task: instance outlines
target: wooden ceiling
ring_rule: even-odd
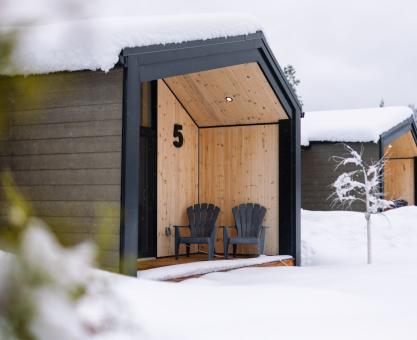
[[[412,135],[411,131],[394,140],[390,145],[393,147],[386,146],[384,151],[387,155],[387,158],[408,158],[417,157],[417,146]]]
[[[166,78],[164,80],[168,86],[191,116],[199,127],[204,127],[230,125],[240,125],[278,122],[279,120],[288,118],[283,108],[257,63],[249,63],[206,71]],[[233,98],[230,102],[225,99],[228,97]]]

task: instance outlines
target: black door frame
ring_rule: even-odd
[[[151,162],[150,169],[153,174],[149,177],[151,177],[151,181],[149,184],[150,189],[148,194],[150,197],[147,202],[151,204],[151,211],[150,224],[148,223],[149,232],[151,235],[151,245],[150,243],[151,254],[147,254],[146,257],[156,257],[157,247],[157,229],[156,225],[157,219],[157,134],[156,129],[153,125],[152,127],[141,127],[140,131],[141,137],[146,137],[150,139],[152,153],[150,159],[147,161]],[[140,234],[138,230],[138,245],[140,242]],[[141,249],[138,249],[138,258],[140,258],[139,254]],[[138,216],[140,220],[140,216],[138,215]]]
[[[258,32],[250,35],[188,42],[177,44],[158,45],[136,48],[125,48],[120,57],[120,63],[124,66],[122,136],[122,176],[121,199],[120,271],[125,274],[137,276],[138,216],[139,154],[141,105],[140,88],[142,82],[158,80],[167,77],[247,63],[257,62],[289,117],[282,132],[280,140],[287,152],[280,152],[280,168],[286,176],[284,183],[288,184],[280,190],[279,209],[280,213],[279,244],[280,254],[292,255],[299,265],[300,255],[300,128],[301,107],[271,51],[262,32]]]

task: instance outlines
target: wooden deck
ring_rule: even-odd
[[[194,263],[199,262],[207,262],[207,254],[191,254],[189,258],[184,255],[180,256],[178,260],[175,259],[175,257],[169,257],[157,258],[138,260],[138,270],[141,271],[182,264]],[[284,259],[262,263],[252,264],[247,264],[240,267],[235,268],[223,269],[214,270],[214,271],[219,272],[224,272],[239,268],[250,267],[267,267],[290,266],[294,266],[294,260],[291,258],[287,259]],[[193,275],[189,275],[167,278],[163,280],[169,281],[178,282],[188,279],[199,277],[205,274],[204,272],[203,274]],[[252,257],[246,256],[237,256],[236,258],[230,257],[229,260],[238,259],[247,259]],[[214,261],[219,260],[224,260],[224,256],[216,256]],[[207,272],[214,272],[211,269],[210,271]]]

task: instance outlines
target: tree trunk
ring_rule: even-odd
[[[371,233],[371,215],[368,213],[366,213],[365,216],[367,223],[367,263],[370,264],[372,263],[372,252]]]

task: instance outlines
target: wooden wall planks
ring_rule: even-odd
[[[417,146],[412,135],[411,131],[410,131],[395,140],[391,143],[391,147],[386,146],[384,152],[387,154],[387,158],[410,158],[417,157]]]
[[[414,159],[393,159],[385,161],[384,174],[384,187],[385,197],[388,199],[403,199],[407,201],[411,205],[415,205],[415,192],[414,169]]]
[[[187,225],[186,208],[191,205],[198,202],[198,129],[192,120],[163,81],[159,80],[158,85],[158,158],[157,163],[158,170],[157,189],[158,193],[157,212],[157,256],[166,256],[174,254],[174,233],[170,236],[165,236],[165,228],[175,225]],[[174,139],[173,134],[174,123],[183,125],[184,145],[180,148],[176,148],[173,144]],[[181,252],[186,251],[182,247]]]
[[[283,108],[257,63],[249,63],[172,77],[165,79],[168,85],[175,93],[184,106],[196,122],[199,127],[266,123],[274,123],[288,118]],[[225,97],[231,97],[233,101],[226,101]]]
[[[278,146],[278,125],[255,125],[251,126],[208,128],[199,130],[200,140],[199,172],[200,176],[199,191],[199,202],[210,202],[217,205],[222,209],[217,225],[234,225],[231,209],[240,203],[254,202],[259,203],[267,208],[267,213],[264,225],[269,226],[265,248],[266,254],[271,255],[278,253],[278,176],[279,165]],[[219,230],[217,237],[216,251],[223,251],[222,235]],[[255,253],[255,248],[247,249],[241,248],[242,251]]]
[[[8,77],[0,77],[0,89],[7,99],[6,106],[1,114],[8,114],[10,126],[8,139],[0,143],[0,166],[10,168],[17,184],[35,211],[36,215],[46,220],[64,245],[71,245],[87,239],[106,241],[100,245],[101,267],[117,272],[119,260],[121,136],[123,73],[122,69],[115,69],[108,73],[87,71],[75,72],[67,72],[45,75],[13,78],[14,82]],[[4,201],[0,201],[0,215],[5,215],[7,206]]]

